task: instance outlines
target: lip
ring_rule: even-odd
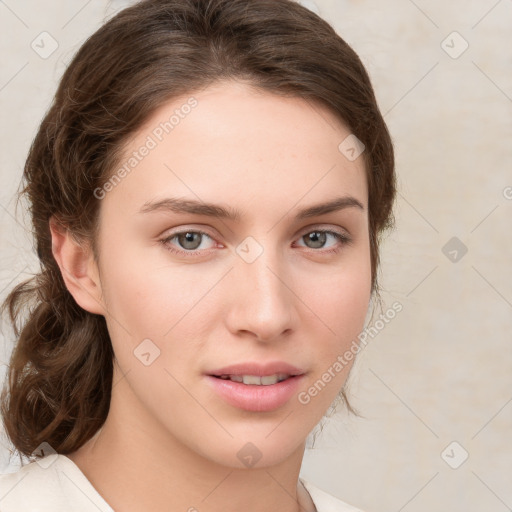
[[[283,406],[297,393],[306,373],[300,369],[285,362],[275,362],[264,364],[251,362],[227,366],[213,371],[205,375],[206,380],[213,390],[226,402],[234,407],[247,411],[258,412],[268,412],[273,411]],[[290,375],[289,379],[270,385],[249,385],[219,378],[220,375],[241,375],[268,376],[278,373],[285,373]]]
[[[264,364],[260,364],[253,362],[235,364],[208,372],[207,375],[213,375],[217,376],[226,375],[243,375],[266,376],[273,375],[279,373],[284,373],[295,376],[306,373],[302,370],[285,362],[279,361]]]

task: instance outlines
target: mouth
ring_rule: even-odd
[[[304,380],[305,372],[284,362],[277,362],[264,365],[253,363],[247,363],[229,366],[205,374],[206,381],[219,398],[228,404],[239,409],[255,412],[270,412],[286,405],[299,390],[299,387]]]
[[[293,377],[292,375],[284,373],[279,373],[271,375],[266,376],[248,375],[244,375],[226,374],[218,376],[216,374],[211,376],[224,380],[229,380],[247,385],[266,386],[273,385],[286,380]]]

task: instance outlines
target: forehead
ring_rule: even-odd
[[[148,201],[171,195],[209,201],[222,197],[222,203],[244,206],[267,207],[275,210],[301,202],[312,203],[318,200],[348,194],[354,196],[365,206],[367,201],[367,188],[363,156],[351,161],[343,153],[343,141],[351,136],[350,129],[328,109],[319,103],[296,97],[283,97],[236,82],[219,83],[197,93],[176,98],[161,106],[134,135],[126,147],[118,169],[124,169],[124,176],[107,196],[107,200],[125,203],[126,211],[133,213]]]

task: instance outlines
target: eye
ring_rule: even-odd
[[[326,250],[321,252],[327,253],[336,253],[340,251],[342,247],[351,243],[352,241],[350,237],[343,233],[337,231],[317,229],[309,232],[301,236],[299,240],[304,240],[308,243],[307,247],[314,249],[323,249],[327,239],[330,235],[338,242]]]
[[[198,230],[184,230],[186,231],[177,232],[158,241],[166,248],[166,249],[175,254],[187,257],[192,257],[199,256],[201,252],[209,252],[210,247],[200,247],[205,239],[214,240],[208,233]],[[307,232],[298,239],[305,240],[309,245],[305,245],[314,252],[323,253],[338,253],[344,246],[352,243],[352,239],[347,235],[338,231],[318,229]],[[324,247],[329,236],[335,240],[334,245],[326,249]]]
[[[192,230],[189,230],[176,233],[159,241],[164,245],[165,248],[174,253],[189,256],[189,255],[193,256],[195,251],[199,250],[203,241],[204,237],[206,237],[213,240],[208,234],[202,231]],[[175,239],[182,249],[175,248],[171,243]],[[201,250],[207,250],[204,246]],[[193,254],[186,254],[191,253]]]

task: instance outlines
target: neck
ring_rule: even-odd
[[[129,388],[124,378],[113,389],[109,413],[106,421],[98,433],[79,449],[68,456],[80,469],[99,493],[113,509],[125,512],[148,510],[155,512],[207,512],[211,511],[236,512],[243,510],[247,512],[275,511],[284,512],[307,512],[316,511],[311,498],[298,479],[305,446],[304,442],[289,456],[275,465],[258,468],[238,468],[219,464],[190,449],[154,420],[133,398],[125,388]]]

